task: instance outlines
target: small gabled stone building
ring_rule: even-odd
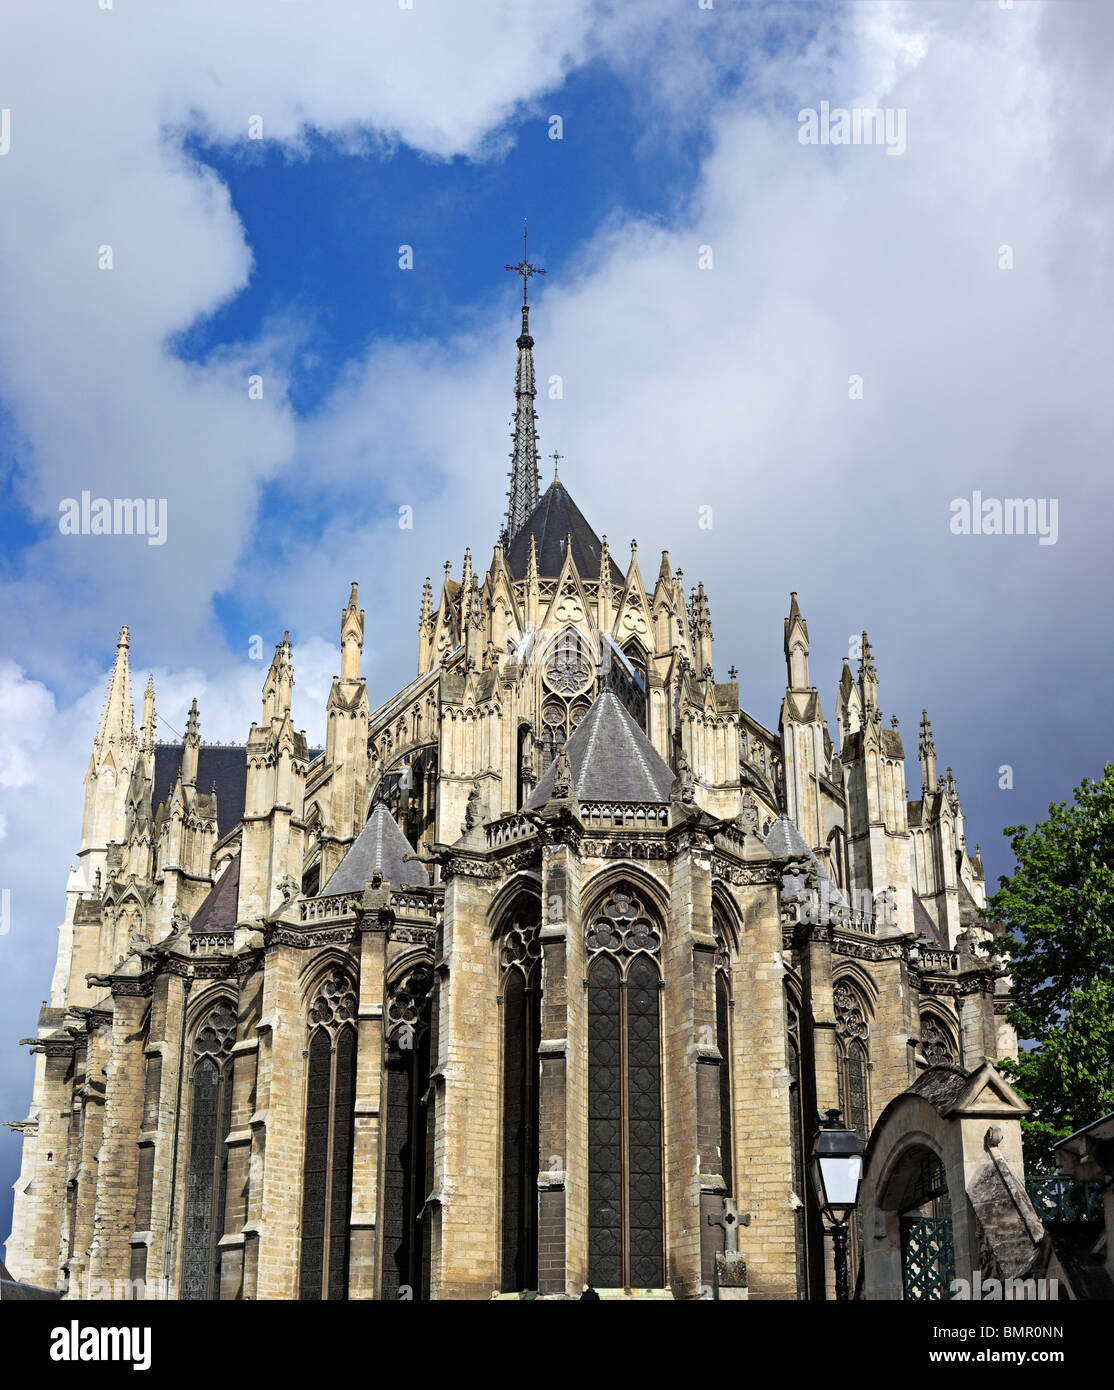
[[[365,624],[355,584],[341,617],[339,669],[326,703],[323,749],[291,724],[292,652],[284,635],[264,681],[261,717],[239,750],[202,745],[196,702],[181,745],[156,745],[153,684],[135,730],[125,627],[87,772],[82,843],[69,879],[52,991],[31,1044],[36,1068],[7,1260],[16,1278],[81,1296],[140,1280],[149,1298],[238,1299],[576,1297],[588,1282],[608,1297],[709,1297],[724,1237],[725,1198],[751,1219],[743,1240],[751,1299],[824,1297],[826,1255],[803,1171],[818,1112],[837,1105],[866,1140],[874,1120],[932,1064],[974,1069],[1015,1049],[998,983],[980,953],[983,867],[969,852],[953,773],[938,779],[928,717],[920,724],[920,798],[910,800],[898,720],[884,721],[874,656],[865,634],[857,677],[846,662],[837,689],[835,743],[809,672],[809,631],[793,594],[783,631],[788,685],[773,725],[744,709],[736,670],[716,678],[710,600],[700,583],[687,594],[666,552],[648,585],[634,545],[624,571],[556,476],[540,497],[529,310],[523,305],[507,523],[482,573],[466,550],[462,574],[422,593],[415,678],[373,710],[360,666]]]

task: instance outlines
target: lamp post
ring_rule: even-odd
[[[848,1220],[857,1202],[862,1173],[863,1149],[858,1136],[842,1124],[840,1109],[829,1109],[815,1140],[809,1163],[810,1172],[819,1207],[832,1229],[835,1265],[836,1299],[846,1302],[849,1298],[847,1250],[848,1246]]]

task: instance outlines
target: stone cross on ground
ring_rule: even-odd
[[[724,1232],[725,1254],[735,1254],[738,1250],[738,1225],[750,1225],[750,1213],[739,1216],[736,1203],[732,1198],[724,1197],[722,1214],[707,1214],[707,1224],[721,1226]]]

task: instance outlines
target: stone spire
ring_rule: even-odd
[[[878,711],[877,696],[877,673],[867,632],[863,630],[859,671],[859,686],[864,712]]]
[[[538,461],[535,401],[536,389],[532,350],[534,342],[529,330],[529,304],[522,304],[522,329],[517,341],[518,355],[515,388],[516,401],[507,514],[501,539],[505,548],[512,541],[538,503],[540,483]]]
[[[922,710],[922,718],[920,730],[919,752],[922,776],[922,793],[926,794],[936,789],[936,773],[935,750],[931,727],[926,710]]]
[[[462,632],[467,623],[472,596],[473,569],[470,548],[466,548],[464,555],[460,593],[461,607],[461,622]]]
[[[263,687],[263,727],[267,726],[272,720],[290,713],[292,692],[294,682],[289,632],[285,631],[282,641],[276,645],[275,654]]]
[[[809,640],[807,626],[800,611],[795,590],[791,595],[790,612],[784,623],[784,652],[787,665],[788,685],[790,689],[800,691],[809,689]]]
[[[348,604],[341,617],[341,677],[345,680],[358,680],[360,675],[360,665],[364,636],[364,612],[359,607],[357,582],[353,580]]]
[[[843,739],[858,732],[862,725],[862,704],[858,689],[853,679],[848,658],[844,656],[842,672],[837,693],[837,718]]]
[[[134,712],[130,692],[129,649],[129,631],[126,625],[120,631],[117,646],[116,655],[100,723],[94,746],[98,753],[113,743],[117,748],[135,739]]]
[[[198,706],[196,697],[194,697],[189,711],[184,741],[181,768],[181,777],[183,786],[196,787],[198,759],[200,746]]]
[[[694,663],[697,675],[706,679],[713,678],[712,651],[713,634],[709,606],[702,581],[692,592],[690,608],[690,625],[694,646]]]
[[[144,694],[140,751],[147,759],[153,759],[155,748],[155,723],[156,719],[155,710],[155,689],[153,681],[153,675],[149,675]]]
[[[597,596],[597,622],[601,631],[609,631],[613,620],[613,600],[611,574],[611,562],[606,533],[601,538],[599,578]]]

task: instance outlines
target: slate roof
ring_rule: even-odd
[[[222,833],[238,823],[243,815],[246,785],[246,748],[242,745],[212,745],[202,744],[198,751],[197,789],[207,794],[212,783],[216,782],[218,823]],[[166,801],[175,782],[182,761],[183,745],[179,743],[156,743],[152,796],[155,805]]]
[[[566,537],[571,534],[573,559],[581,578],[595,579],[599,576],[602,546],[599,538],[559,479],[554,479],[522,527],[512,539],[505,553],[506,562],[514,579],[524,579],[528,568],[531,535],[535,542],[539,576],[553,578],[559,575],[564,563]],[[622,587],[626,577],[612,558],[611,564],[612,582]]]
[[[217,789],[218,828],[222,835],[239,823],[243,816],[246,790],[246,749],[244,745],[201,744],[198,753],[198,767],[196,785],[199,792],[207,794],[214,781]],[[183,746],[181,742],[156,744],[152,798],[156,808],[160,802],[166,802],[177,777],[182,760]],[[308,751],[311,762],[320,755],[322,749],[313,748]]]
[[[764,842],[767,849],[779,859],[806,859],[814,868],[820,881],[831,884],[828,894],[829,901],[844,906],[849,906],[846,896],[808,845],[795,823],[784,812],[774,820]]]
[[[921,1096],[932,1104],[942,1113],[954,1106],[966,1087],[971,1074],[952,1064],[940,1064],[923,1071],[907,1089],[906,1094],[913,1093]]]
[[[986,929],[989,924],[982,916],[976,903],[965,882],[960,878],[958,884],[958,892],[960,915],[960,923],[963,928],[973,927]]]
[[[429,876],[421,862],[404,860],[404,855],[413,854],[414,850],[384,803],[379,803],[322,890],[322,895],[362,892],[377,869],[390,885],[429,886]]]
[[[778,858],[806,858],[814,862],[817,868],[821,867],[794,822],[787,815],[781,814],[774,820],[764,842],[767,849]]]
[[[604,690],[597,697],[590,709],[565,745],[572,772],[572,792],[577,799],[585,801],[619,801],[667,803],[675,775],[613,691]],[[524,809],[536,809],[545,805],[553,795],[554,767],[552,761],[531,795],[524,804]]]
[[[22,1283],[13,1279],[1,1260],[0,1263],[0,1302],[16,1301],[61,1300],[63,1296],[61,1291],[47,1289]]]
[[[209,932],[222,930],[234,926],[238,919],[238,890],[240,874],[240,855],[237,854],[214,885],[195,913],[190,925],[190,932]]]
[[[914,927],[918,935],[926,936],[944,948],[948,949],[948,942],[938,928],[919,896],[914,891],[913,896],[913,919]]]

